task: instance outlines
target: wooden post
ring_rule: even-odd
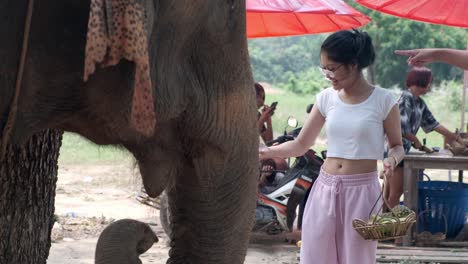
[[[417,184],[418,180],[417,169],[412,169],[413,167],[412,165],[413,161],[405,160],[404,165],[403,183],[404,197],[404,205],[418,213],[418,189]],[[411,246],[413,238],[413,232],[417,231],[417,223],[415,223],[412,228],[404,238],[403,236],[403,246]]]

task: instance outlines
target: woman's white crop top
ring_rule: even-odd
[[[367,159],[378,160],[383,158],[384,152],[384,143],[385,139],[383,123],[393,106],[398,102],[391,92],[376,86],[370,96],[364,101],[358,104],[348,104],[342,101],[338,95],[338,91],[328,87],[317,95],[316,102],[317,108],[327,121],[325,122],[328,145],[327,152],[327,157],[334,157],[357,160],[358,159]]]

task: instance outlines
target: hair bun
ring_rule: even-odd
[[[326,52],[328,57],[333,61],[346,64],[357,64],[360,70],[361,69],[365,68],[374,63],[375,57],[375,53],[371,38],[367,32],[364,32],[354,28],[350,30],[344,30],[336,32],[331,35],[322,43],[321,50]]]

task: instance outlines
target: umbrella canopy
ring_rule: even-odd
[[[370,18],[352,8],[341,0],[246,0],[247,18],[247,36],[250,38],[299,35],[329,32],[360,27],[370,22]]]
[[[367,7],[381,12],[400,17],[426,22],[468,28],[468,0],[356,0],[356,2]]]

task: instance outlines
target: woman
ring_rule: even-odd
[[[408,74],[406,80],[407,90],[403,92],[399,100],[399,104],[401,125],[401,129],[403,140],[403,144],[405,153],[409,152],[411,146],[422,151],[428,152],[432,151],[423,145],[416,136],[420,127],[427,133],[435,131],[447,138],[448,142],[452,142],[457,140],[464,144],[457,134],[451,132],[436,120],[421,97],[430,91],[432,80],[432,74],[431,70],[425,67],[414,67]],[[388,194],[386,194],[389,205],[393,207],[399,204],[400,198],[403,193],[403,162],[400,162],[395,169],[389,185]]]
[[[271,118],[274,113],[274,109],[265,104],[265,91],[262,85],[258,83],[254,84],[256,95],[257,109],[259,110],[257,124],[261,138],[266,143],[273,140],[272,122]],[[278,170],[285,170],[289,169],[287,162],[282,158],[277,158],[275,157],[270,159],[262,161],[261,171],[264,171],[260,174],[259,183],[259,189],[267,185],[274,185],[277,180],[276,173],[271,171]],[[260,113],[260,111],[263,106],[263,108]]]
[[[363,69],[372,64],[375,56],[371,38],[364,32],[355,30],[336,32],[328,37],[321,46],[321,71],[331,82],[333,86],[317,94],[315,104],[304,125],[297,139],[274,147],[260,149],[259,158],[299,156],[304,154],[314,142],[325,123],[328,142],[327,157],[320,174],[310,193],[304,214],[302,236],[301,264],[315,263],[340,264],[375,264],[377,242],[364,240],[352,227],[352,220],[356,218],[367,219],[374,202],[378,199],[381,189],[378,181],[377,161],[383,159],[384,139],[386,134],[390,148],[388,156],[384,161],[384,176],[390,179],[394,167],[403,158],[404,152],[402,146],[398,105],[391,93],[368,83],[363,75]]]

